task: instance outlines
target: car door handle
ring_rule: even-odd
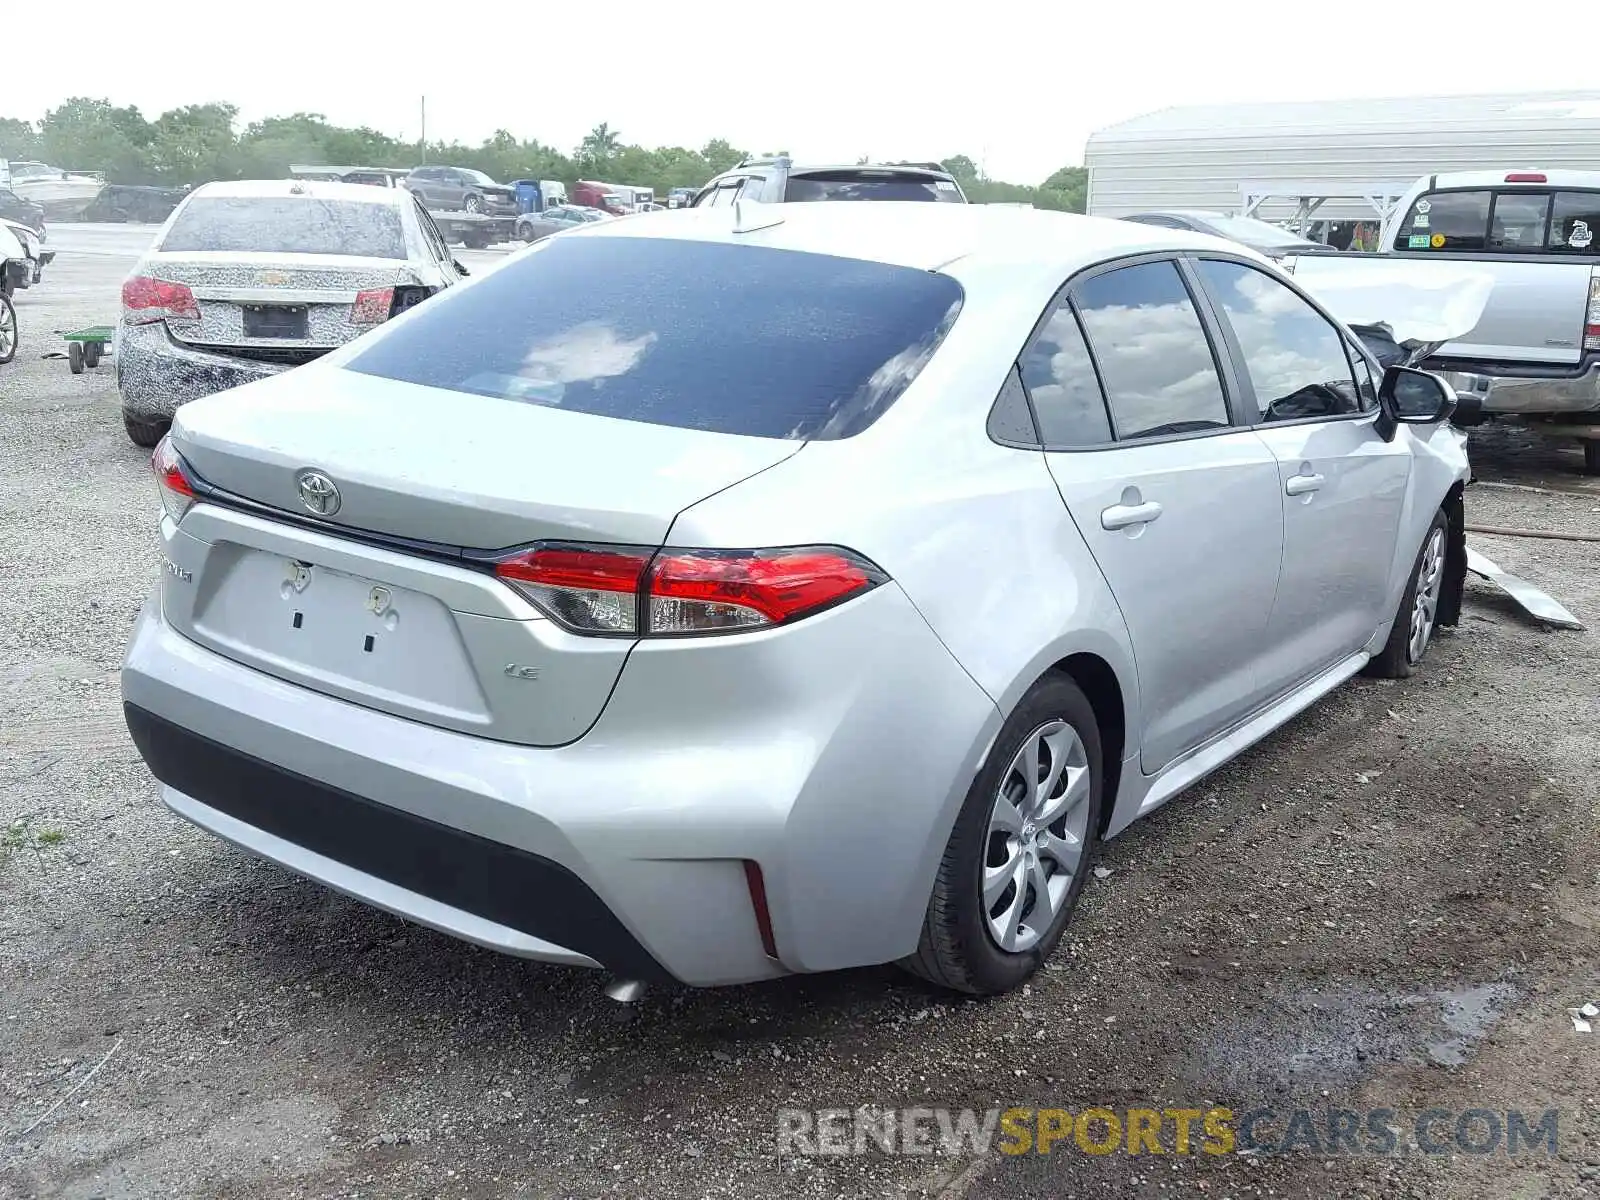
[[[1103,509],[1100,519],[1103,530],[1112,531],[1147,524],[1157,519],[1163,511],[1162,507],[1158,502],[1150,501],[1137,504],[1119,504]]]
[[[1293,496],[1306,494],[1318,491],[1324,485],[1325,477],[1321,474],[1297,474],[1289,478],[1286,482],[1285,489],[1287,494]]]

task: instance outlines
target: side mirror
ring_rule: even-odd
[[[470,273],[467,267],[458,260],[452,259],[453,265],[458,275],[464,277],[469,276]]]
[[[1397,423],[1426,425],[1440,422],[1449,418],[1456,408],[1457,398],[1450,386],[1436,374],[1410,367],[1389,366],[1385,370],[1379,390],[1380,414],[1379,431],[1386,440],[1392,439]]]

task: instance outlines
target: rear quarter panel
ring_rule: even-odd
[[[1137,689],[1132,650],[1121,614],[1055,486],[1040,451],[999,446],[986,435],[987,416],[1016,356],[1061,278],[1017,269],[995,268],[959,274],[967,300],[944,344],[903,396],[870,429],[850,439],[811,443],[792,459],[683,511],[669,533],[672,544],[752,547],[815,543],[846,545],[876,561],[905,592],[948,650],[1005,716],[1049,666],[1074,653],[1093,653],[1107,661],[1122,684],[1125,728],[1136,730]]]

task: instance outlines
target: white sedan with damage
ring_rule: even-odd
[[[339,183],[285,180],[211,183],[195,190],[178,206],[123,284],[116,344],[117,376],[126,431],[137,445],[155,445],[183,403],[310,362],[456,282],[467,270],[456,262],[429,214],[409,191]]]

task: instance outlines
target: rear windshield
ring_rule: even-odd
[[[403,227],[398,210],[391,204],[288,196],[284,197],[198,197],[190,201],[177,216],[158,248],[164,252],[258,252],[344,255],[402,260],[407,257]]]
[[[1397,226],[1393,249],[1416,251],[1474,251],[1495,253],[1600,256],[1600,192],[1516,188],[1434,192],[1418,197]]]
[[[628,420],[715,432],[794,440],[846,438],[863,430],[892,405],[931,356],[958,312],[963,294],[955,280],[929,271],[786,250],[684,240],[585,236],[556,238],[464,287],[452,289],[348,362],[349,370],[418,384]]]
[[[849,171],[839,171],[791,176],[787,181],[785,199],[789,202],[832,201],[919,201],[964,203],[963,197],[953,181],[918,175],[906,175],[884,172],[871,174]]]

